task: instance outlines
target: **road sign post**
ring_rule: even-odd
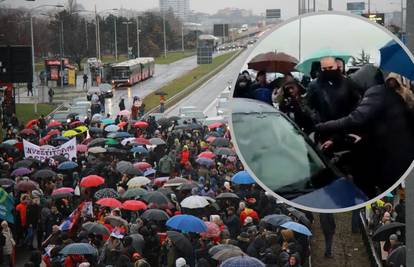
[[[281,17],[281,9],[266,9],[266,19],[280,19]]]

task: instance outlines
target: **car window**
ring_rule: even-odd
[[[329,168],[297,128],[289,121],[278,112],[270,112],[268,113],[235,113],[232,117],[234,130],[239,148],[243,157],[257,177],[272,190],[282,195],[286,192],[297,192],[312,191],[318,186],[315,182],[326,184],[337,178],[336,174],[331,174],[325,171]],[[321,173],[324,173],[325,177],[320,177]]]

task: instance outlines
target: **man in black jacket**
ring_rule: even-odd
[[[325,240],[325,257],[331,258],[332,257],[332,253],[333,237],[334,236],[336,227],[334,215],[333,214],[329,214],[321,213],[320,215],[319,213],[321,227]]]

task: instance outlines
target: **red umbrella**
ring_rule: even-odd
[[[207,227],[207,231],[200,234],[203,237],[212,238],[217,237],[219,236],[221,232],[219,227],[216,223],[212,222],[203,222],[205,223]]]
[[[169,177],[159,177],[155,179],[154,180],[154,184],[158,186],[160,186],[169,180]]]
[[[36,132],[34,130],[27,128],[25,129],[24,129],[21,131],[20,132],[21,135],[36,135]]]
[[[61,132],[57,129],[54,129],[50,131],[46,134],[50,136],[55,135],[60,135]]]
[[[80,121],[75,121],[69,124],[69,126],[70,128],[74,128],[79,126],[84,125],[84,123]]]
[[[15,187],[18,191],[25,192],[29,192],[34,190],[38,188],[38,184],[36,182],[29,180],[23,180],[16,184]]]
[[[266,53],[260,54],[254,57],[248,64],[248,69],[253,69],[259,71],[273,72],[286,73],[290,72],[294,70],[296,65],[299,63],[297,59],[287,54],[283,53],[268,52]]]
[[[81,153],[85,153],[88,149],[88,146],[83,144],[79,144],[75,147],[77,148],[77,152]]]
[[[148,169],[148,168],[152,168],[152,165],[146,162],[137,162],[139,163],[135,163],[133,164],[134,168],[139,170],[144,171]]]
[[[56,120],[52,120],[48,123],[47,127],[49,128],[54,127],[58,127],[62,125],[62,123]]]
[[[133,141],[137,144],[146,145],[150,145],[150,141],[147,139],[140,137],[138,138],[137,138]]]
[[[114,198],[101,198],[103,199],[99,199],[96,203],[102,206],[113,208],[120,208],[122,205],[122,203],[116,199]]]
[[[25,127],[26,128],[31,129],[34,124],[38,124],[40,122],[37,120],[31,120],[28,122],[27,123]]]
[[[127,210],[136,211],[140,210],[144,210],[147,209],[147,205],[144,202],[136,200],[128,200],[123,203],[121,208]]]
[[[45,136],[39,140],[39,144],[41,145],[45,145],[48,140],[52,137],[51,135],[47,135]]]
[[[213,136],[209,136],[206,140],[207,142],[211,143],[217,138]]]
[[[214,123],[208,126],[209,129],[213,129],[218,128],[224,125],[226,125],[222,122],[217,122],[215,123]]]
[[[198,158],[205,158],[212,159],[216,156],[213,152],[209,151],[207,151],[200,153],[198,156]]]
[[[74,191],[74,189],[69,187],[63,187],[53,190],[52,195],[52,196],[54,195],[68,193],[73,193]]]
[[[97,175],[90,175],[83,178],[82,179],[80,185],[82,187],[87,187],[85,188],[92,187],[97,187],[103,184],[104,184],[105,181],[104,178],[101,177]]]
[[[144,121],[139,121],[135,123],[134,126],[136,128],[146,128],[150,125],[146,122]]]
[[[123,121],[121,122],[117,125],[117,126],[121,128],[125,127],[128,123],[124,121]]]
[[[19,151],[23,151],[23,143],[21,142],[19,142],[15,144],[14,147],[18,149]]]

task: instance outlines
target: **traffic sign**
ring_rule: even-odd
[[[223,37],[228,37],[229,35],[229,24],[214,24],[213,32],[214,36]]]
[[[266,18],[269,19],[280,19],[281,17],[281,9],[266,9]]]

